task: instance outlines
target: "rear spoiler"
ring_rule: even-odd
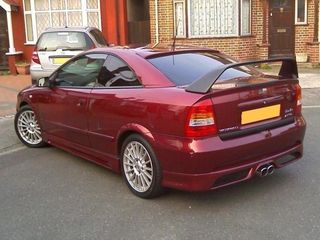
[[[297,64],[295,59],[290,57],[286,57],[284,58],[276,58],[265,60],[247,61],[235,63],[224,65],[214,69],[198,79],[189,85],[186,89],[187,92],[202,93],[206,93],[210,90],[212,86],[227,69],[248,65],[267,63],[276,62],[282,62],[282,64],[278,75],[282,77],[296,79],[298,78],[298,73]]]

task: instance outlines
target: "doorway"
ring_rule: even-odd
[[[269,52],[269,57],[286,56],[294,56],[295,38],[294,26],[295,6],[295,0],[269,0],[269,41],[270,45]]]
[[[0,32],[0,70],[7,70],[8,68],[8,62],[6,54],[8,52],[9,46],[8,34],[7,21],[6,12],[1,6],[0,9],[0,29],[2,29]]]
[[[144,45],[150,43],[150,28],[149,5],[149,1],[147,0],[127,0],[127,8],[128,30],[128,43],[131,45],[137,45],[135,46]]]

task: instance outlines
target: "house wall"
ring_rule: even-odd
[[[176,44],[183,44],[209,47],[216,49],[241,60],[246,59],[265,58],[268,50],[261,46],[263,45],[262,40],[262,36],[263,14],[261,1],[252,1],[252,9],[255,14],[252,14],[251,29],[251,36],[231,37],[194,38],[190,39],[186,38],[176,40]],[[172,0],[160,0],[161,4],[158,5],[159,19],[159,37],[160,43],[169,44],[173,43],[173,5]],[[151,0],[150,3],[151,30],[152,42],[156,43],[155,34],[156,30],[155,29],[155,1]]]
[[[269,43],[268,28],[269,21],[268,6],[268,0],[252,0],[251,36],[216,38],[218,37],[204,38],[193,38],[177,39],[175,44],[184,44],[210,47],[216,49],[241,60],[259,58],[263,59],[268,58]],[[312,44],[314,37],[314,0],[308,0],[308,23],[305,25],[295,25],[295,53],[307,53],[311,62],[315,63],[319,62],[319,44]],[[173,42],[173,0],[158,0],[159,30],[159,43],[170,44]],[[150,0],[150,17],[151,23],[150,27],[151,33],[151,38],[152,44],[156,42],[155,2],[155,0]]]

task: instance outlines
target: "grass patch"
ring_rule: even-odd
[[[269,65],[271,64],[263,63],[259,65],[259,68],[263,70],[270,70],[273,68]]]
[[[10,71],[0,71],[0,76],[5,76],[10,75]]]

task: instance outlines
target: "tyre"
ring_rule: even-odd
[[[161,184],[162,179],[162,175],[160,165],[152,148],[150,144],[143,138],[137,134],[133,134],[128,137],[124,142],[122,146],[121,153],[121,160],[122,172],[125,179],[126,183],[131,191],[137,196],[143,198],[153,198],[161,194],[163,190]]]
[[[15,129],[17,135],[22,143],[29,147],[37,148],[42,147],[46,145],[42,138],[42,134],[40,126],[37,120],[34,112],[30,106],[26,105],[22,107],[21,107],[19,111],[16,113],[14,121]]]

